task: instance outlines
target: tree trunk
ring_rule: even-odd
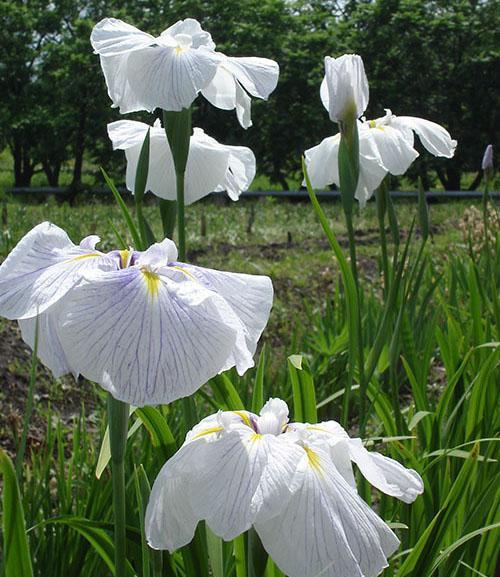
[[[459,191],[461,186],[461,172],[459,168],[450,164],[447,168],[446,173],[447,171],[447,182],[448,186],[447,186],[446,190],[455,191]]]
[[[61,162],[58,160],[52,163],[46,159],[42,163],[43,170],[47,178],[49,186],[55,187],[59,187],[59,178],[61,167]]]
[[[10,146],[14,162],[14,187],[29,187],[31,183],[31,179],[34,172],[34,166],[31,160],[30,155],[29,147],[23,144],[21,136],[15,135],[13,144]]]
[[[479,186],[482,180],[483,175],[483,171],[479,170],[470,186],[469,186],[468,190],[471,191],[476,191]]]

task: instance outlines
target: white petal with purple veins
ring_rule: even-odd
[[[200,282],[204,287],[217,293],[223,297],[241,321],[246,329],[245,338],[248,349],[253,356],[258,340],[267,323],[272,306],[273,298],[273,286],[270,278],[265,276],[226,272],[183,264],[182,266]]]
[[[222,370],[231,352],[242,324],[223,299],[215,293],[192,281],[179,282],[148,270],[132,267],[120,271],[87,275],[85,282],[72,291],[65,302],[62,320],[61,334],[70,364],[77,371],[91,380],[98,382],[118,399],[136,406],[167,403],[193,393],[210,378]]]
[[[61,298],[79,282],[83,273],[93,269],[113,270],[117,268],[116,261],[98,251],[73,245],[65,231],[50,223],[45,222],[38,225],[25,235],[0,267],[0,315],[12,319],[21,319],[33,317],[42,313]]]
[[[266,521],[255,525],[263,545],[280,569],[291,577],[373,577],[379,574],[387,564],[387,557],[395,551],[400,542],[388,527],[366,504],[344,480],[337,471],[324,451],[313,447],[307,447],[303,452],[302,461],[297,465],[298,486],[281,513]]]

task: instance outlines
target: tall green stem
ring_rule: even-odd
[[[108,406],[110,441],[112,472],[113,496],[114,523],[115,567],[115,577],[125,577],[126,573],[126,510],[125,505],[126,501],[125,490],[125,455],[129,413],[129,405],[116,399],[109,393],[108,398]]]
[[[185,187],[185,175],[186,167],[189,151],[191,132],[191,109],[187,108],[178,112],[168,111],[163,111],[163,121],[166,134],[172,154],[176,176],[177,219],[178,227],[178,243],[179,257],[181,261],[185,260],[186,255],[185,232],[185,201],[184,197]]]
[[[357,347],[357,360],[360,388],[360,436],[363,436],[366,423],[366,385],[364,375],[364,353],[361,312],[361,293],[358,274],[353,217],[354,200],[359,177],[359,139],[355,107],[353,106],[352,110],[348,111],[345,119],[340,123],[341,138],[339,148],[339,173],[342,204],[346,220],[352,273],[355,283],[357,308],[356,313],[358,342]],[[350,364],[355,362],[354,358],[350,358]]]

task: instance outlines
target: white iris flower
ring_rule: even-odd
[[[264,58],[242,58],[228,57],[216,51],[210,34],[202,29],[199,23],[193,19],[180,20],[156,37],[146,33],[118,19],[106,18],[97,24],[92,31],[91,42],[95,52],[99,54],[109,93],[115,107],[119,107],[122,114],[142,110],[152,111],[158,107],[168,111],[179,111],[190,106],[200,91],[214,105],[223,109],[235,109],[241,125],[245,128],[251,125],[250,110],[250,95],[266,100],[277,85],[279,70],[277,62]]]
[[[254,364],[253,357],[257,342],[267,322],[272,304],[273,290],[269,277],[217,271],[177,262],[177,248],[171,240],[166,239],[143,252],[126,250],[103,253],[94,248],[100,237],[90,235],[76,247],[64,231],[51,223],[43,222],[25,235],[0,267],[0,315],[12,319],[18,319],[24,340],[33,348],[37,314],[39,326],[38,356],[56,377],[66,373],[80,374],[100,384],[116,398],[137,406],[170,402],[193,393],[209,379],[218,373],[234,366],[241,375]]]
[[[325,75],[320,88],[320,94],[323,104],[329,113],[330,119],[335,122],[346,120],[351,112],[355,110],[355,117],[359,118],[364,112],[368,104],[369,94],[369,87],[362,60],[359,55],[347,54],[337,58],[325,57]]]
[[[207,135],[199,128],[195,128],[191,138],[185,176],[185,205],[190,204],[214,191],[226,191],[232,200],[238,200],[241,192],[248,189],[255,175],[256,163],[254,153],[248,147],[223,145]],[[164,130],[158,120],[153,127],[138,121],[123,120],[108,124],[108,134],[113,144],[113,148],[125,150],[127,161],[126,183],[129,190],[134,191],[135,179],[141,148],[148,129],[150,129],[150,150],[148,176],[146,188],[159,197],[170,200],[176,200],[176,186],[174,164],[170,147]]]
[[[281,399],[269,399],[258,416],[246,411],[222,412],[205,418],[188,433],[185,443],[163,467],[154,483],[146,515],[146,531],[149,544],[154,548],[172,551],[189,543],[200,520],[205,520],[214,533],[228,541],[254,526],[265,548],[282,571],[291,577],[370,577],[378,575],[387,565],[387,557],[397,549],[399,541],[391,530],[357,494],[352,467],[354,461],[368,481],[383,492],[410,503],[424,490],[422,480],[417,473],[378,453],[366,451],[359,439],[351,439],[339,424],[332,421],[315,424],[288,423],[288,406]]]
[[[414,132],[418,135],[423,146],[433,155],[448,158],[453,157],[458,142],[452,139],[448,131],[438,124],[421,118],[408,116],[395,116],[387,108],[385,116],[374,120],[366,120],[358,121],[359,146],[359,177],[355,196],[363,207],[387,174],[400,175],[404,174],[419,154],[414,147]],[[334,96],[347,92],[356,94],[357,117],[363,114],[368,103],[368,85],[363,82],[364,72],[360,56],[357,66],[343,67],[344,74],[330,75],[327,67],[321,90],[321,95],[324,106],[331,113],[332,107],[336,107]],[[305,156],[309,178],[313,187],[320,189],[332,184],[340,185],[338,160],[340,133],[323,140],[320,144],[306,151]],[[342,57],[334,61],[341,61]],[[354,91],[353,86],[359,88]]]

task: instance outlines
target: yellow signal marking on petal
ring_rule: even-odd
[[[247,414],[242,411],[234,411],[232,412],[239,416],[248,427],[252,428],[252,425],[250,420]]]
[[[258,433],[253,433],[250,438],[250,441],[253,443],[259,440],[263,437],[263,435]]]
[[[206,436],[210,434],[219,432],[223,430],[223,427],[219,426],[215,426],[217,427],[212,427],[198,433],[193,439],[194,440],[204,436]]]
[[[320,458],[316,452],[309,447],[304,445],[304,449],[307,455],[309,464],[313,469],[320,473],[324,472],[323,471],[321,465]]]
[[[184,50],[181,46],[177,46],[175,49],[175,53],[178,55],[182,53]]]
[[[374,128],[376,127],[376,123],[375,120],[369,120],[368,123],[370,127],[370,128]]]
[[[308,430],[313,430],[322,432],[332,434],[331,432],[321,427],[313,425],[305,427]]]
[[[152,297],[156,296],[158,292],[160,280],[159,275],[155,273],[148,270],[142,270],[142,274],[143,274],[146,281],[147,290]]]
[[[129,260],[130,252],[128,249],[124,249],[119,251],[121,268],[126,268],[128,264]]]
[[[170,268],[181,272],[193,280],[197,281],[196,277],[188,271],[187,270],[182,268],[183,267],[175,266],[176,265],[168,267]]]
[[[78,261],[83,260],[89,258],[98,257],[102,255],[99,253],[87,253],[89,254],[85,254],[79,255],[71,259],[71,261]]]

